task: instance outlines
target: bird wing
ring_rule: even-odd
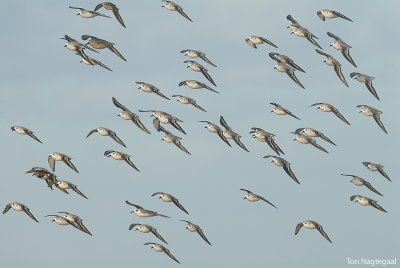
[[[50,156],[48,156],[48,162],[50,167],[53,172],[55,171],[55,159]]]
[[[76,172],[79,173],[78,171],[71,161],[71,158],[67,156],[66,156],[62,158],[63,162],[69,167]]]
[[[172,200],[172,201],[176,206],[187,214],[189,214],[186,209],[182,206],[177,198],[173,197]]]
[[[321,225],[316,223],[317,227],[317,229],[325,239],[327,239],[331,244],[332,242],[326,233],[323,229]]]
[[[333,107],[333,113],[341,120],[347,124],[350,125],[350,124],[347,120],[337,109]]]
[[[182,8],[178,6],[177,11],[178,13],[179,11],[179,15],[180,14],[188,20],[192,22],[193,22],[191,18],[184,12]]]
[[[29,208],[27,208],[24,204],[22,207],[24,212],[32,219],[37,222],[39,223],[39,222],[30,211]]]
[[[298,223],[296,226],[295,231],[295,235],[297,235],[302,227],[303,227],[303,223]]]
[[[202,239],[210,245],[211,245],[211,244],[207,238],[204,234],[201,228],[197,228],[197,232],[202,238]]]
[[[126,156],[123,158],[126,163],[127,163],[132,167],[139,172],[141,171],[136,167],[132,161],[131,161],[129,156]]]
[[[119,51],[111,44],[108,46],[107,47],[107,48],[119,57],[125,61],[127,61]]]
[[[111,138],[119,144],[125,147],[127,146],[123,143],[123,142],[117,135],[114,131],[111,131],[110,136]]]
[[[387,132],[380,118],[380,115],[378,113],[374,113],[373,117],[375,121],[382,130],[387,134]]]
[[[90,131],[86,137],[87,138],[94,133],[97,132],[97,129],[94,129]]]

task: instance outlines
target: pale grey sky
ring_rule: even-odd
[[[144,242],[159,242],[154,236],[127,230],[133,222],[152,224],[170,244],[166,246],[185,267],[225,266],[237,267],[270,265],[274,267],[346,267],[348,257],[385,259],[399,257],[399,181],[397,177],[399,124],[396,117],[399,94],[397,88],[399,38],[393,30],[393,19],[399,6],[397,1],[283,1],[178,1],[193,22],[187,21],[177,13],[162,9],[160,1],[115,2],[128,28],[124,28],[113,18],[82,19],[68,5],[93,9],[98,2],[90,0],[60,3],[55,1],[7,2],[1,22],[1,73],[0,122],[3,152],[0,157],[3,166],[0,205],[18,201],[27,205],[40,222],[36,223],[21,213],[10,211],[1,217],[2,267],[43,266],[69,267],[73,261],[79,266],[102,267],[158,266],[171,267],[178,265],[166,256],[152,251]],[[187,155],[174,146],[161,141],[163,134],[155,131],[149,114],[137,113],[152,135],[147,135],[131,123],[116,116],[121,111],[112,104],[112,96],[134,112],[150,109],[166,111],[183,120],[181,124],[187,136],[167,126],[172,133],[182,137],[182,143],[193,155]],[[50,191],[42,181],[23,173],[36,165],[48,168],[47,157],[54,150],[70,155],[80,174],[75,173],[63,164],[56,163],[56,175],[75,184],[89,199],[84,199],[72,191],[68,196],[56,189]],[[80,58],[64,47],[63,34],[79,39],[83,33],[111,40],[128,61],[123,61],[107,50],[87,54],[105,63],[113,72],[79,63]],[[177,86],[181,80],[194,79],[210,84],[201,74],[190,71],[183,62],[186,58],[179,51],[188,48],[203,51],[218,67],[213,67],[201,61],[215,81],[220,94]],[[323,63],[323,58],[306,39],[291,35],[286,17],[289,13],[316,36],[321,47],[341,63],[349,88],[341,83],[332,68]],[[251,127],[259,127],[273,133],[301,184],[294,183],[283,170],[261,156],[274,153],[266,144],[257,142],[249,133]],[[207,120],[218,124],[221,114],[234,130],[242,135],[242,140],[250,152],[245,152],[232,142],[231,149],[216,135],[208,132],[198,120]],[[317,140],[330,154],[293,141],[292,131],[299,127],[314,127],[336,142],[336,146]],[[268,57],[269,51],[288,55],[307,72],[295,73],[306,89],[301,89],[286,76],[273,70],[275,62]],[[164,95],[182,94],[194,98],[208,113],[138,90],[135,81],[143,81],[158,86]],[[59,226],[42,216],[68,210],[82,217],[93,238],[69,226]],[[337,35],[352,46],[350,53],[359,68],[355,68],[329,45],[332,41],[325,33],[329,31]],[[366,104],[383,111],[381,118],[389,134],[384,134],[372,119],[358,113],[357,104]],[[315,230],[304,229],[294,236],[295,224],[308,218],[321,223],[334,244],[329,243]],[[363,85],[348,76],[353,70],[376,77],[373,83],[381,100],[376,100]],[[125,200],[170,216],[172,218],[140,218],[132,213]],[[97,134],[85,139],[89,131],[101,125],[114,130],[125,143],[127,148]],[[350,121],[350,127],[334,116],[308,106],[316,102],[330,102]],[[352,185],[341,173],[357,174],[367,180],[385,196],[380,197],[365,188]],[[172,204],[165,203],[150,195],[158,190],[174,194],[191,215],[186,215]],[[137,172],[123,162],[107,158],[102,154],[108,149],[126,152],[141,171]],[[349,196],[359,194],[375,199],[388,213],[350,202]],[[334,9],[351,18],[354,23],[340,19],[321,21],[315,13],[322,8]],[[248,203],[239,188],[246,188],[265,197],[276,205],[278,210],[262,202]],[[253,49],[243,41],[250,35],[265,36],[280,48],[265,45]],[[212,246],[207,245],[197,234],[188,232],[181,219],[192,221],[202,227]],[[382,163],[393,182],[364,168],[362,161]],[[11,132],[12,125],[22,125],[34,131],[44,144]],[[272,114],[270,102],[282,104],[303,120]],[[102,13],[112,16],[112,12],[101,9]]]

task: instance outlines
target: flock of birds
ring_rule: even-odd
[[[95,53],[106,48],[126,62],[125,57],[116,49],[114,43],[91,35],[84,34],[80,38],[87,43],[82,43],[66,34],[62,39],[66,40],[65,47],[80,56],[83,63],[89,65],[97,65],[111,71],[113,71],[100,61],[86,54],[88,50]],[[49,188],[55,187],[67,194],[72,190],[82,197],[87,198],[85,194],[81,192],[75,184],[67,181],[59,180],[55,174],[56,162],[62,162],[75,172],[79,173],[72,161],[70,156],[59,152],[53,152],[48,155],[48,163],[51,170],[41,167],[34,167],[25,172],[44,180]],[[182,134],[187,134],[181,125],[182,120],[164,111],[152,110],[138,110],[142,113],[150,113],[153,120],[153,125],[156,131],[165,133],[161,140],[167,143],[172,143],[184,153],[191,154],[182,143],[182,138],[167,130],[163,125],[169,125]],[[299,185],[300,181],[291,169],[291,163],[280,156],[286,154],[276,142],[273,134],[257,127],[252,127],[249,133],[258,141],[267,143],[276,155],[267,155],[263,157],[271,160],[274,165],[282,167],[286,174]],[[345,87],[349,86],[342,71],[340,62],[331,55],[322,51],[322,47],[317,42],[318,38],[298,22],[290,15],[288,15],[290,33],[305,38],[316,47],[315,52],[325,57],[324,63],[333,67],[336,74]],[[249,151],[241,140],[241,135],[234,131],[222,115],[219,119],[220,125],[205,120],[199,121],[205,124],[205,128],[210,132],[216,134],[226,145],[231,146],[231,140],[245,151]],[[284,73],[300,87],[305,88],[294,72],[307,73],[288,56],[272,52],[268,54],[276,63],[274,69],[279,72]],[[334,142],[320,131],[309,127],[301,127],[292,132],[295,136],[294,140],[302,144],[309,144],[323,152],[328,153],[326,149],[318,143],[315,138],[319,138],[332,145],[337,146]],[[126,27],[118,8],[115,4],[108,2],[98,4],[93,10],[72,6],[68,8],[80,10],[78,15],[84,18],[93,18],[98,16],[106,18],[112,17],[98,12],[101,8],[112,11],[115,18],[122,26]],[[79,216],[65,211],[61,211],[56,214],[50,214],[45,216],[54,217],[52,221],[59,225],[70,225],[87,234],[92,235]],[[116,98],[112,97],[112,103],[121,110],[118,115],[123,119],[133,122],[135,126],[145,133],[150,134],[149,130],[142,122],[137,114],[119,102]],[[353,66],[358,67],[350,55],[351,46],[333,33],[327,32],[328,36],[334,39],[331,45],[334,49],[339,50],[345,59]],[[333,243],[319,222],[312,220],[303,220],[294,227],[296,236],[302,227],[309,229],[315,229],[328,241]],[[348,76],[364,84],[372,95],[379,100],[378,95],[372,83],[374,77],[357,72],[352,72]],[[164,244],[168,244],[156,228],[150,225],[141,223],[132,223],[128,229],[152,234]],[[387,132],[380,118],[382,112],[368,105],[358,105],[360,112],[367,116],[371,116],[383,131]],[[140,217],[169,217],[158,212],[146,209],[127,200],[126,204],[133,207],[132,213]],[[106,150],[103,154],[116,160],[122,160],[139,173],[139,168],[135,165],[128,154],[114,150]],[[213,86],[217,86],[206,67],[193,60],[186,60],[187,67],[196,72],[200,72]],[[104,127],[99,127],[92,130],[87,134],[86,139],[95,133],[112,138],[115,142],[124,147],[127,147],[114,131]],[[330,112],[346,124],[350,125],[347,119],[332,105],[328,103],[315,103],[310,105],[325,112]],[[153,93],[167,100],[171,100],[158,87],[145,82],[137,81],[138,89],[148,93]],[[156,192],[151,196],[158,196],[163,202],[171,202],[185,214],[189,214],[177,198],[166,192]],[[381,211],[386,212],[374,199],[360,195],[351,195],[350,200],[355,201],[364,206],[371,206]],[[206,89],[215,93],[220,93],[205,83],[195,80],[184,80],[177,85],[195,89]],[[210,66],[217,67],[203,52],[190,49],[185,49],[180,52],[185,56],[200,59]],[[259,45],[266,44],[278,49],[274,43],[264,37],[256,36],[250,36],[244,40],[250,46],[256,49]],[[350,18],[336,11],[324,9],[316,13],[321,20],[340,18],[352,22]],[[18,202],[13,202],[6,205],[3,215],[11,209],[24,212],[34,221],[38,221],[27,206]],[[357,186],[364,186],[377,195],[382,196],[368,181],[356,175],[346,174],[341,175],[350,177],[353,184]],[[244,199],[250,202],[263,201],[273,207],[277,208],[273,203],[262,196],[243,188],[239,190],[246,192]],[[170,11],[176,11],[186,19],[192,22],[191,18],[184,12],[182,7],[171,1],[162,1],[162,7]],[[186,229],[191,232],[196,232],[207,244],[212,245],[200,226],[189,221],[181,220],[186,223]],[[147,242],[155,252],[163,252],[176,262],[181,263],[163,244],[152,242]],[[278,103],[271,103],[274,108],[270,111],[278,115],[288,115],[300,121],[300,118]],[[207,111],[193,99],[183,95],[173,95],[180,104],[189,104],[202,111]],[[22,126],[12,126],[11,130],[22,135],[27,135],[38,142],[43,143],[32,131]],[[362,164],[371,171],[378,172],[390,181],[389,177],[385,172],[382,165],[366,161]]]

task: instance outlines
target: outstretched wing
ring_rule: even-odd
[[[201,228],[197,228],[197,232],[202,238],[202,239],[210,245],[211,245],[211,244],[207,238],[204,234]]]
[[[295,231],[295,235],[297,235],[302,227],[303,227],[303,223],[298,223],[296,226]]]
[[[327,239],[331,244],[332,242],[326,233],[323,229],[321,225],[319,224],[315,224],[317,225],[317,229],[325,239]]]

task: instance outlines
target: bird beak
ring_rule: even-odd
[[[78,16],[81,14],[79,13],[77,14],[75,15]]]
[[[246,197],[242,198],[245,199],[246,199]]]

